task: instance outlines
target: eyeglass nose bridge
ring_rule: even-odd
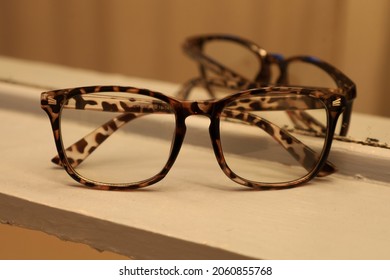
[[[201,115],[211,117],[213,110],[214,112],[215,102],[213,101],[208,100],[204,101],[183,101],[182,104],[183,111],[185,118],[192,115]]]

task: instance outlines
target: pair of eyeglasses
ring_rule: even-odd
[[[261,72],[257,75],[262,82],[243,79],[215,61],[203,54],[198,40],[189,39],[187,51],[200,62],[202,76],[192,80],[184,85],[180,95],[185,96],[196,86],[201,85],[209,89],[211,95],[214,87],[231,89],[234,93],[219,99],[188,101],[175,98],[153,91],[131,87],[113,86],[95,86],[56,90],[43,92],[41,96],[41,105],[50,118],[58,155],[51,160],[55,163],[62,166],[73,179],[88,187],[107,190],[124,190],[146,187],[159,181],[165,177],[176,160],[186,134],[186,119],[191,116],[201,115],[209,118],[208,127],[212,146],[217,160],[224,173],[232,180],[242,185],[262,190],[292,188],[307,182],[316,176],[326,176],[336,172],[336,167],[327,160],[339,115],[347,111],[355,96],[350,93],[352,86],[346,83],[334,88],[288,86],[282,85],[268,86],[270,75]],[[288,129],[287,122],[300,122],[310,127],[320,126],[322,137],[314,137]],[[341,79],[343,74],[337,72],[330,72]],[[284,60],[279,57],[278,65],[284,65]],[[211,78],[207,72],[211,69],[214,74]],[[261,54],[267,56],[262,50]]]
[[[203,86],[207,91],[210,97],[216,98],[216,88],[229,88],[236,91],[265,86],[272,84],[285,86],[292,85],[319,87],[324,78],[330,79],[346,98],[347,102],[343,113],[342,122],[338,135],[343,136],[347,135],[352,111],[353,100],[356,96],[356,86],[346,75],[328,63],[312,56],[294,56],[286,58],[279,54],[270,53],[253,42],[236,36],[224,34],[214,34],[190,37],[186,40],[183,46],[184,52],[199,64],[199,77],[188,81],[179,93],[179,98],[188,99],[190,92],[197,86]],[[322,134],[325,129],[324,125],[316,121],[309,115],[303,112],[299,114],[289,112],[289,115],[296,129],[303,131],[308,131]],[[253,68],[248,73],[247,68]]]
[[[198,101],[181,101],[158,92],[130,87],[112,86],[94,86],[44,92],[41,96],[41,105],[50,118],[58,155],[52,162],[63,166],[72,178],[88,187],[109,190],[121,190],[145,187],[161,180],[168,172],[175,161],[183,142],[186,132],[185,118],[194,115],[203,115],[210,119],[209,132],[212,146],[217,160],[224,173],[232,180],[243,185],[259,189],[277,189],[294,187],[306,182],[317,175],[325,176],[335,172],[334,166],[326,160],[328,155],[338,117],[344,110],[347,103],[345,95],[338,89],[319,89],[292,87],[265,87],[242,91],[218,100]],[[284,112],[310,112],[326,124],[325,138],[314,138],[292,133],[282,127]]]

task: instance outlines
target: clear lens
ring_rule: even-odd
[[[231,41],[217,40],[207,42],[204,46],[204,53],[209,57],[231,70],[250,80],[254,80],[260,69],[261,65],[259,65],[259,61],[256,56],[251,50],[244,46]],[[208,73],[210,77],[213,73]]]
[[[306,62],[298,61],[292,61],[288,66],[288,77],[290,85],[301,86],[311,86],[329,88],[333,88],[338,87],[333,79],[328,73],[317,66]]]
[[[275,92],[271,97],[257,96],[237,100],[227,105],[223,111],[220,124],[220,130],[221,144],[225,160],[229,168],[237,175],[247,180],[262,183],[281,183],[293,181],[304,177],[314,169],[319,160],[325,145],[325,137],[315,137],[307,130],[314,129],[314,122],[327,128],[327,112],[324,104],[318,99],[307,96],[279,94]],[[296,131],[297,126],[303,129],[304,133]],[[311,123],[312,128],[308,125],[304,126],[305,122]],[[294,123],[289,116],[296,118]]]
[[[175,126],[175,116],[170,105],[160,100],[147,96],[125,93],[99,93],[78,95],[72,98],[63,106],[60,126],[64,149],[69,162],[80,176],[93,181],[110,184],[130,184],[148,179],[159,173],[165,165],[169,157],[174,136]]]

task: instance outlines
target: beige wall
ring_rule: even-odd
[[[180,45],[188,35],[218,32],[235,34],[253,40],[269,51],[282,53],[286,55],[301,54],[315,55],[335,65],[353,79],[357,84],[359,97],[355,106],[356,111],[390,116],[390,92],[387,88],[387,81],[390,77],[390,1],[386,0],[285,0],[106,0],[0,0],[0,55],[4,55],[51,62],[104,71],[177,82],[183,82],[196,74],[196,66],[181,52]]]

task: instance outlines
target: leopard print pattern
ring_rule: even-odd
[[[328,109],[331,129],[328,133],[332,134],[332,129],[345,104],[345,99],[342,95],[323,89],[314,90],[307,88],[277,87],[268,87],[240,92],[216,101],[180,101],[157,92],[130,87],[108,86],[96,86],[52,91],[41,93],[41,105],[50,118],[58,154],[60,161],[70,176],[85,186],[109,190],[119,190],[141,188],[157,182],[163,178],[174,163],[185,133],[184,121],[189,115],[203,114],[213,119],[227,116],[221,116],[221,110],[227,106],[231,116],[226,117],[241,120],[258,126],[263,129],[267,128],[267,132],[286,149],[291,150],[297,160],[307,168],[311,170],[308,175],[295,181],[284,183],[267,184],[248,181],[236,175],[231,171],[223,160],[221,144],[219,139],[213,139],[213,147],[222,170],[234,181],[249,187],[260,189],[275,189],[295,187],[313,178],[318,173],[325,162],[330,145],[328,136],[322,155],[318,156],[286,131],[261,119],[256,119],[249,114],[242,114],[246,110],[260,110],[264,109],[285,110],[289,103],[285,98],[277,98],[275,94],[304,95],[319,99]],[[152,178],[144,181],[130,184],[109,184],[97,182],[81,177],[74,169],[85,157],[85,152],[89,154],[121,126],[127,122],[144,114],[155,113],[173,113],[177,115],[178,122],[175,135],[178,140],[174,142],[171,155],[166,165],[161,172]],[[66,150],[62,145],[59,123],[62,109],[67,107],[74,109],[85,109],[116,112],[124,112],[124,114],[108,122],[73,145],[69,148],[71,156],[66,155]],[[157,98],[153,102],[134,99],[118,98],[108,98],[104,95],[98,95],[97,101],[93,98],[94,94],[108,92],[136,93],[142,96],[147,96]],[[312,108],[313,104],[302,99],[299,104],[300,109]],[[260,96],[260,101],[250,102],[250,97]],[[339,100],[340,106],[335,107],[331,105],[333,100]],[[326,172],[331,172],[335,169],[330,165]],[[84,156],[75,156],[83,153]],[[291,97],[291,103],[295,98]],[[315,167],[312,162],[316,162]]]

